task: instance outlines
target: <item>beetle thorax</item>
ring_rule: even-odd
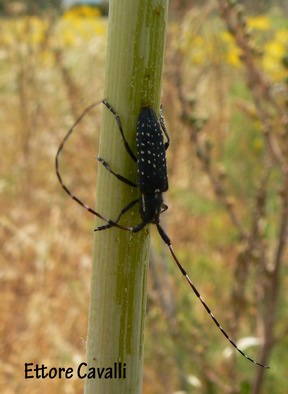
[[[159,219],[163,202],[162,192],[158,191],[154,191],[156,192],[152,194],[142,194],[141,203],[141,215],[143,222],[147,223],[152,223],[154,224],[159,223]]]

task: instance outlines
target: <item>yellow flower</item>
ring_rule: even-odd
[[[287,70],[283,67],[282,60],[288,51],[288,31],[283,30],[279,30],[275,35],[274,39],[266,43],[264,48],[263,67],[266,72],[274,79],[272,80],[278,81],[282,80],[287,77]]]
[[[38,44],[42,43],[45,38],[45,34],[46,32],[47,26],[43,19],[41,19],[37,17],[28,17],[27,24],[28,25],[27,32],[27,36],[26,38],[29,43],[34,44]]]
[[[101,12],[98,8],[94,7],[86,6],[82,5],[84,6],[79,6],[71,8],[70,10],[66,11],[63,17],[68,20],[72,19],[85,18],[96,18],[101,16]]]
[[[11,23],[10,25],[6,22],[8,21],[2,21],[0,27],[0,42],[3,46],[8,47],[14,46],[12,45],[15,44],[15,36],[11,28]]]
[[[235,67],[240,67],[242,63],[241,62],[240,58],[241,52],[239,48],[237,47],[233,47],[235,48],[232,48],[228,51],[226,61],[227,59],[227,63]]]
[[[282,43],[276,40],[275,40],[268,42],[265,46],[265,52],[266,56],[271,57],[275,62],[279,63],[285,54],[286,52],[286,50]]]
[[[284,47],[285,45],[288,50],[288,29],[279,29],[278,31],[277,29],[275,36],[275,40],[282,44]]]
[[[234,38],[229,32],[225,31],[221,33],[222,42],[223,41],[226,45],[226,59],[227,63],[235,67],[240,67],[241,65],[240,54],[241,56],[241,51],[237,45],[236,44]]]
[[[271,22],[269,18],[267,16],[263,15],[260,15],[256,17],[249,17],[247,21],[248,27],[252,29],[263,30],[269,30],[271,27]]]
[[[31,45],[36,46],[41,44],[45,38],[46,31],[48,26],[47,21],[34,16],[23,16],[25,17],[20,17],[14,20],[13,19],[1,22],[1,30],[3,29],[3,32],[1,31],[1,36],[0,40],[3,45],[10,46],[17,45],[21,42],[31,46]]]

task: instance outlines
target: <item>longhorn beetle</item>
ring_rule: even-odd
[[[170,140],[167,132],[161,106],[159,120],[152,108],[146,107],[142,108],[138,117],[136,138],[137,140],[137,156],[133,153],[126,139],[119,115],[106,99],[101,101],[113,115],[117,123],[126,151],[137,166],[137,185],[123,176],[113,171],[105,160],[98,156],[97,159],[109,172],[122,182],[138,189],[140,193],[140,197],[132,201],[120,211],[118,217],[114,220],[107,218],[84,203],[67,188],[63,181],[59,171],[59,157],[63,149],[65,144],[75,128],[83,118],[88,111],[100,103],[99,101],[86,108],[67,133],[59,147],[55,158],[56,172],[59,181],[65,192],[79,204],[91,213],[105,221],[105,225],[99,226],[93,231],[100,231],[115,227],[136,233],[140,231],[149,223],[155,224],[162,239],[167,246],[174,260],[182,274],[186,279],[191,288],[221,332],[239,353],[251,362],[265,368],[270,368],[260,363],[255,361],[243,352],[230,337],[222,327],[196,288],[191,279],[179,261],[173,249],[170,239],[160,224],[160,216],[168,207],[164,204],[162,194],[168,190],[168,182],[166,162],[166,150],[169,148]],[[133,227],[127,227],[119,224],[119,219],[137,203],[140,203],[140,210],[141,222]],[[167,142],[164,142],[163,133],[166,137]]]

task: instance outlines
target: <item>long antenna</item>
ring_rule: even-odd
[[[157,228],[160,235],[163,240],[168,247],[173,258],[179,269],[185,278],[192,289],[194,293],[200,301],[212,319],[215,324],[236,350],[243,356],[251,362],[264,368],[269,369],[270,367],[257,362],[244,353],[237,345],[233,339],[228,335],[216,318],[209,307],[203,299],[201,295],[193,283],[191,279],[181,264],[176,255],[174,251],[170,240],[168,236],[160,225],[161,224],[157,224]]]
[[[62,187],[68,195],[80,205],[88,211],[106,222],[110,225],[119,228],[123,230],[129,230],[129,229],[116,223],[97,212],[79,199],[77,196],[72,193],[64,183],[61,176],[59,169],[59,161],[60,155],[63,149],[66,142],[67,141],[77,125],[78,125],[87,113],[96,106],[103,102],[99,101],[88,106],[76,120],[72,126],[68,131],[62,141],[58,149],[56,154],[55,161],[56,173],[59,181]]]

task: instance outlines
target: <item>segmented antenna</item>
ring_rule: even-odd
[[[200,301],[208,313],[215,324],[220,330],[222,333],[232,345],[238,352],[252,363],[267,369],[270,369],[270,367],[262,364],[254,360],[246,354],[239,348],[235,342],[226,332],[216,318],[209,307],[206,303],[197,289],[193,283],[191,279],[181,264],[176,255],[173,249],[170,239],[164,231],[162,227],[158,223],[157,228],[160,235],[163,240],[168,247],[173,258],[179,269],[185,278],[192,289],[194,293]]]
[[[80,205],[88,211],[106,222],[111,226],[119,228],[123,230],[127,230],[127,228],[107,218],[101,214],[97,212],[92,208],[79,199],[77,196],[72,193],[64,183],[61,176],[59,169],[59,161],[60,155],[67,141],[71,135],[75,128],[81,121],[88,112],[96,106],[103,102],[101,101],[92,104],[86,108],[83,112],[76,120],[72,126],[68,131],[62,141],[57,151],[55,159],[55,163],[56,173],[59,181],[62,187],[68,195]]]

